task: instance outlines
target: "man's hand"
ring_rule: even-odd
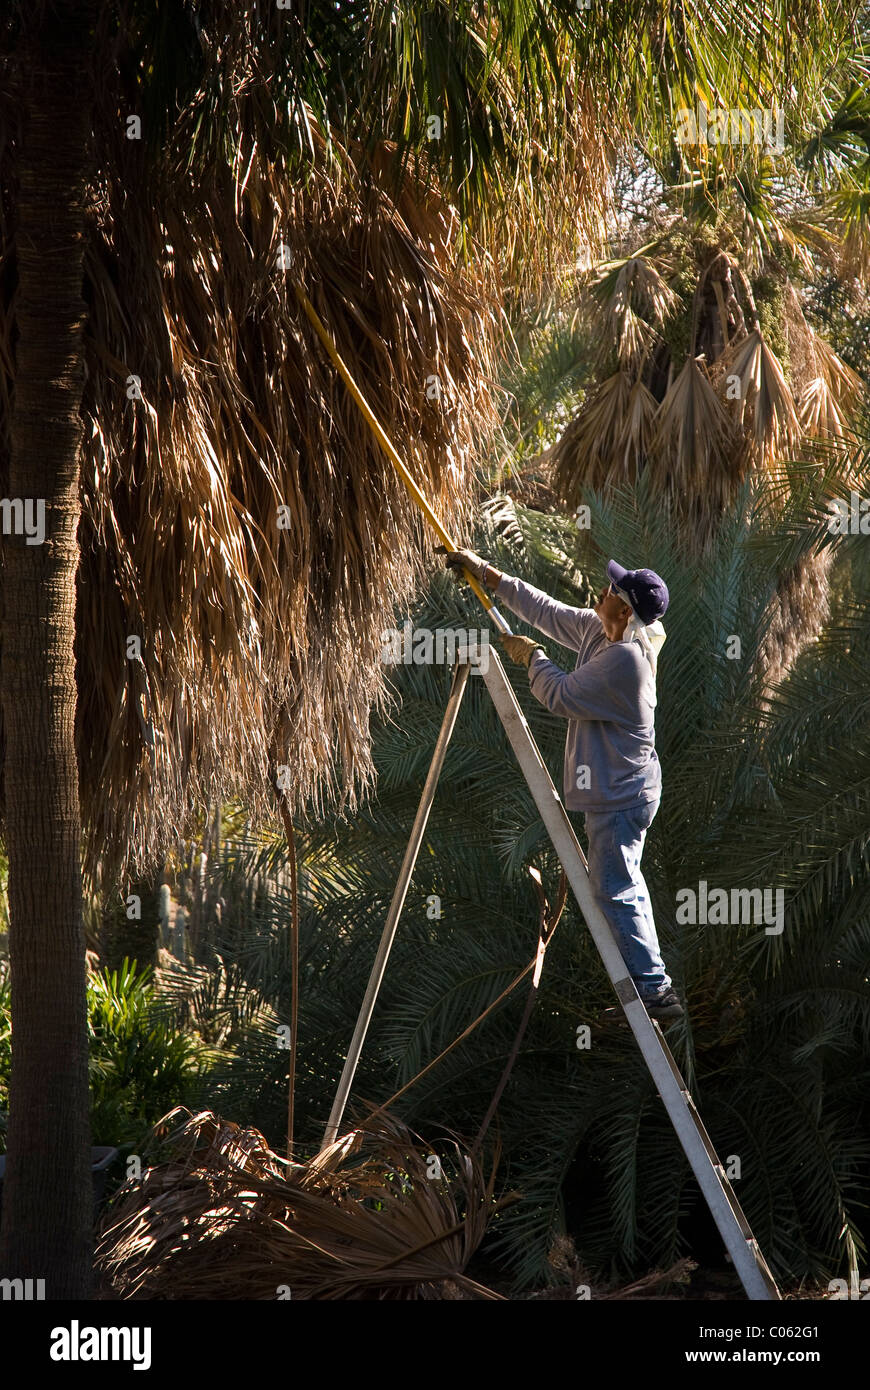
[[[542,647],[532,639],[519,635],[501,635],[501,640],[510,658],[517,663],[528,668],[534,651],[543,651]]]
[[[450,568],[467,570],[480,582],[484,582],[484,575],[489,563],[470,549],[461,549],[456,551],[447,552],[446,566]]]

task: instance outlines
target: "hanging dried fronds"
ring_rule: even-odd
[[[652,261],[642,255],[635,255],[598,268],[591,285],[591,293],[601,307],[602,340],[601,351],[604,356],[614,351],[623,368],[641,371],[652,349],[660,340],[657,328],[662,326],[676,309],[679,299]]]
[[[658,410],[652,447],[658,463],[663,489],[672,503],[682,498],[703,496],[707,505],[713,508],[722,506],[731,489],[730,464],[735,434],[734,425],[712,385],[703,358],[688,357],[682,369],[668,390]]]
[[[600,488],[621,477],[623,460],[626,452],[623,441],[632,385],[631,377],[620,369],[602,383],[568,426],[552,450],[551,457],[555,489],[567,505],[574,508],[581,500],[583,487]]]
[[[245,1130],[206,1111],[197,1115],[178,1107],[155,1128],[160,1139],[155,1160],[139,1180],[125,1184],[105,1217],[97,1252],[97,1269],[120,1298],[225,1299],[314,1299],[430,1299],[442,1297],[445,1283],[456,1285],[467,1298],[500,1298],[464,1273],[483,1237],[489,1220],[505,1203],[493,1200],[494,1171],[486,1181],[476,1160],[449,1141],[436,1154],[442,1176],[437,1176],[431,1150],[398,1121],[382,1117],[375,1126],[357,1128],[306,1163],[288,1163],[272,1152],[256,1129]]]
[[[621,138],[625,138],[625,118],[613,113],[609,122],[603,121],[600,94],[591,80],[575,71],[575,62],[566,57],[566,97],[552,101],[546,109],[546,120],[520,117],[512,124],[511,140],[532,154],[526,163],[517,157],[515,182],[510,194],[509,215],[500,215],[496,229],[501,276],[517,301],[539,303],[557,291],[566,273],[600,253],[605,238],[615,152]]]
[[[730,347],[717,362],[717,377],[735,378],[738,386],[734,401],[735,414],[742,424],[747,424],[758,462],[771,469],[775,468],[781,455],[797,444],[802,433],[793,396],[779,360],[764,339],[759,329],[752,329],[745,338]]]
[[[498,321],[485,256],[474,273],[457,269],[457,218],[435,189],[410,182],[393,198],[382,175],[394,154],[383,147],[369,160],[324,139],[309,111],[307,159],[268,156],[258,143],[257,88],[241,81],[231,129],[236,145],[231,160],[220,149],[184,198],[175,169],[159,165],[147,183],[136,144],[119,135],[112,159],[92,192],[85,260],[88,307],[77,622],[78,743],[88,868],[105,879],[124,866],[135,874],[166,851],[196,807],[244,795],[256,819],[272,813],[271,791],[281,766],[292,813],[337,801],[351,807],[373,776],[367,722],[384,693],[380,633],[432,568],[431,540],[305,317],[290,282],[303,285],[367,398],[445,523],[461,534],[468,515],[475,457],[495,416],[490,386]],[[166,161],[191,142],[200,101],[181,115]],[[12,283],[0,309],[0,342],[10,320]],[[0,445],[0,487],[7,463]]]
[[[836,397],[827,380],[822,375],[812,379],[800,394],[797,403],[799,419],[803,431],[810,436],[825,438],[843,438],[847,431],[847,418],[841,410]]]
[[[626,478],[635,478],[646,461],[654,432],[656,415],[660,405],[642,381],[638,379],[630,390],[625,413],[621,441],[623,449],[622,470]]]
[[[815,437],[840,440],[851,434],[850,419],[865,387],[862,380],[838,355],[827,342],[811,331],[812,359],[817,373],[805,386],[799,397],[798,408],[801,426],[806,433]]]

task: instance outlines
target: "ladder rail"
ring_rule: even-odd
[[[468,663],[457,661],[446,709],[391,902],[386,921],[324,1135],[321,1152],[336,1139],[384,974],[425,830],[449,743],[453,733],[471,668]]]

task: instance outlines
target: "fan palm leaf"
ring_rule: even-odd
[[[656,471],[657,487],[672,505],[682,498],[704,497],[708,507],[716,508],[724,505],[731,487],[731,462],[734,432],[732,422],[713,386],[702,358],[689,357],[660,404],[655,420],[655,432],[651,447],[660,462]]]
[[[572,421],[552,450],[551,461],[555,486],[568,506],[576,506],[582,496],[581,478],[588,486],[601,487],[615,478],[624,478],[623,468],[628,455],[626,436],[626,422],[633,383],[628,373],[620,369],[602,382]]]

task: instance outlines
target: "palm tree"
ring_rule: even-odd
[[[323,5],[301,27],[295,15],[216,3],[207,17],[179,4],[159,13],[136,0],[102,13],[68,2],[21,9],[4,33],[5,63],[19,83],[3,90],[3,413],[11,444],[11,494],[44,498],[53,529],[47,550],[7,547],[2,678],[16,1035],[3,1258],[16,1276],[37,1272],[56,1293],[85,1292],[89,1227],[78,794],[84,811],[84,863],[90,885],[107,896],[166,849],[198,803],[244,789],[261,815],[280,765],[290,768],[290,806],[336,794],[350,804],[372,773],[366,724],[381,683],[377,617],[422,579],[428,550],[399,488],[336,382],[293,297],[292,277],[303,283],[448,524],[461,525],[474,439],[493,414],[487,387],[495,321],[486,273],[457,265],[455,216],[435,180],[443,161],[446,191],[464,184],[467,168],[512,175],[548,125],[522,62],[561,80],[547,13],[484,33],[475,16],[439,11],[406,73],[408,36],[385,64],[359,68],[358,49],[394,21],[392,5],[360,17]],[[449,116],[450,154],[433,162],[418,145],[422,118],[431,102]],[[68,79],[87,54],[86,34],[100,74],[92,103]],[[54,457],[35,421],[64,422]],[[49,777],[32,777],[32,748],[44,747]],[[38,283],[54,296],[50,319],[38,310]],[[464,35],[464,68],[442,57]],[[539,168],[525,183],[539,199],[546,183]],[[55,1075],[58,1095],[45,1105],[44,1076]],[[41,556],[64,557],[65,570],[42,569]],[[49,158],[50,127],[65,132]],[[462,229],[466,256],[474,248],[467,220]],[[87,323],[81,339],[82,262]]]
[[[43,1278],[56,1299],[83,1296],[91,1285],[91,1193],[84,940],[81,911],[79,784],[74,733],[76,702],[74,626],[81,427],[84,211],[92,81],[92,6],[72,2],[23,14],[16,98],[29,89],[18,167],[17,228],[16,382],[14,402],[4,421],[8,434],[8,495],[44,506],[44,544],[28,544],[22,535],[4,545],[1,696],[3,701],[5,836],[9,856],[10,960],[14,983],[12,995],[13,1059],[2,1259],[3,1271],[17,1278]]]
[[[854,65],[842,61],[829,73],[816,132],[805,129],[813,109],[805,110],[787,150],[770,152],[761,145],[674,144],[648,145],[643,211],[623,221],[613,257],[587,274],[581,288],[581,308],[598,349],[584,401],[546,457],[555,491],[568,507],[583,505],[587,490],[621,486],[647,471],[654,503],[674,510],[690,546],[707,547],[750,472],[767,471],[789,495],[785,459],[812,456],[816,445],[842,452],[866,393],[866,383],[816,331],[803,309],[807,291],[831,275],[848,284],[851,265],[870,247],[870,225],[859,193],[870,150],[868,92],[856,85]],[[786,576],[773,600],[775,619],[758,655],[772,684],[781,678],[805,644],[819,634],[826,612],[828,555],[815,554]]]

